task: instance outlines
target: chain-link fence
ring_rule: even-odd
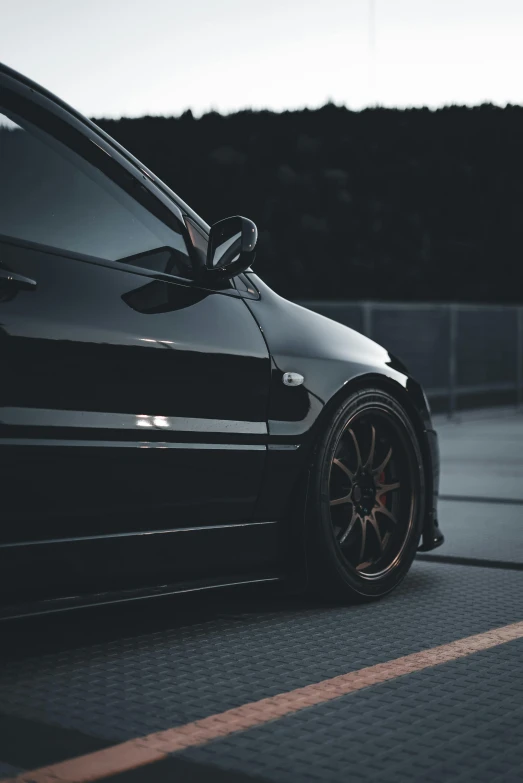
[[[480,405],[521,404],[523,400],[523,306],[379,302],[367,301],[300,301],[302,305],[362,332],[389,350],[406,364],[411,374],[422,383],[435,411],[447,410],[451,416],[456,410]]]

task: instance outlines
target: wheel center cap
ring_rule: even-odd
[[[369,513],[373,506],[375,501],[376,492],[374,482],[371,476],[363,473],[358,477],[358,481],[353,485],[352,494],[352,500],[356,505],[358,512],[366,514]]]

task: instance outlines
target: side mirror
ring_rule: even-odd
[[[234,216],[222,220],[212,225],[210,230],[206,264],[206,270],[210,277],[232,277],[246,270],[254,261],[257,238],[257,227],[251,220],[240,216]]]

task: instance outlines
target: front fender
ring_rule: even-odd
[[[268,418],[270,444],[285,443],[305,444],[314,431],[315,424],[324,408],[350,383],[366,376],[382,376],[405,392],[409,385],[409,378],[402,364],[378,344],[350,328],[280,297],[253,274],[252,280],[260,292],[260,300],[245,300],[264,335],[272,360],[270,399]],[[285,386],[282,381],[285,372],[296,372],[304,376],[304,384],[298,387]]]
[[[269,440],[266,478],[257,511],[258,519],[280,518],[289,506],[291,494],[306,466],[317,433],[323,421],[353,389],[374,384],[386,389],[402,402],[410,415],[420,440],[423,455],[427,489],[427,509],[423,540],[424,550],[442,544],[442,536],[434,527],[439,464],[428,406],[421,386],[409,376],[403,364],[380,345],[350,328],[280,297],[254,275],[249,275],[260,293],[260,298],[245,300],[264,336],[271,356],[271,382],[268,421]],[[287,372],[295,372],[304,376],[303,386],[285,386],[282,375]]]

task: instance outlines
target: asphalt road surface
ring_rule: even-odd
[[[452,422],[437,416],[436,423],[440,439],[442,474],[440,493],[439,516],[446,538],[445,544],[437,554],[443,556],[470,558],[518,564],[523,562],[523,415],[511,409],[464,413]]]

